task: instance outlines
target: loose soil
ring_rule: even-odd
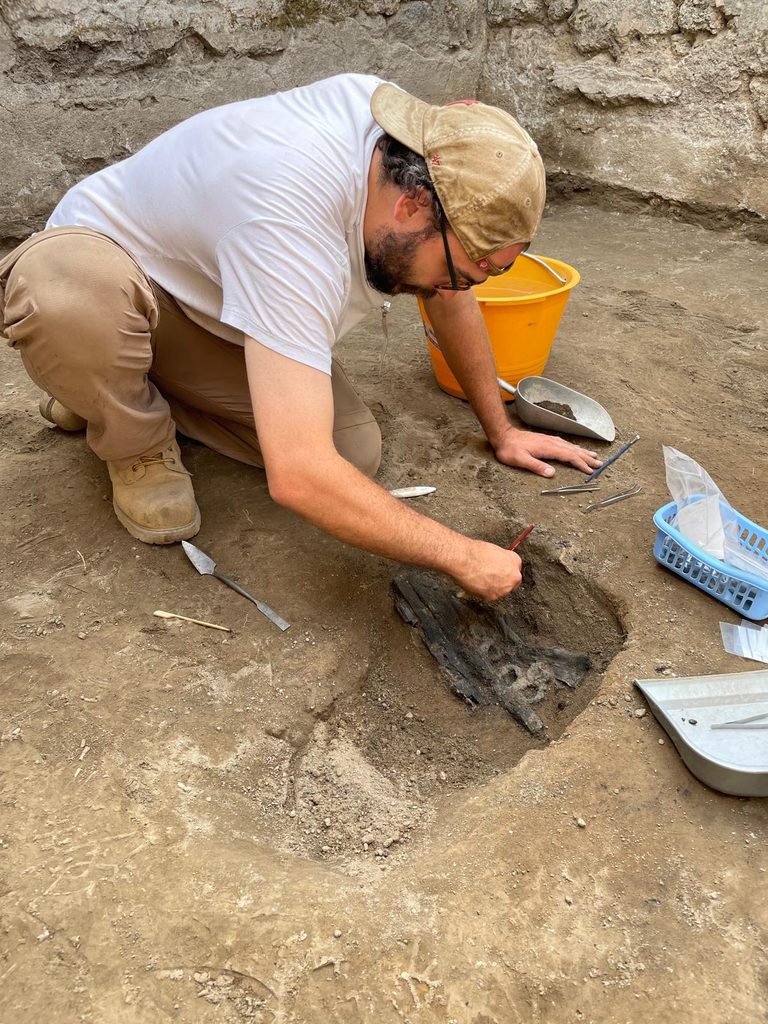
[[[284,635],[233,591],[194,572],[178,546],[154,549],[131,540],[112,515],[107,474],[82,441],[45,426],[16,353],[2,349],[0,428],[2,721],[0,1019],[28,1024],[193,1022],[487,1024],[765,1021],[768,1007],[767,801],[722,797],[690,776],[633,686],[633,679],[755,669],[756,665],[723,653],[717,622],[739,617],[654,563],[652,513],[667,500],[660,444],[673,444],[703,464],[739,511],[765,524],[768,487],[766,249],[757,242],[636,214],[614,214],[569,203],[549,213],[536,249],[578,266],[583,278],[566,311],[545,375],[595,398],[613,415],[620,443],[639,433],[643,440],[602,476],[600,498],[641,483],[642,495],[586,517],[582,509],[595,495],[541,496],[541,488],[582,482],[584,476],[563,466],[551,482],[496,464],[466,404],[440,392],[433,379],[417,312],[408,300],[394,303],[387,350],[375,315],[339,347],[347,369],[382,424],[385,455],[379,479],[384,487],[436,485],[415,507],[461,531],[505,544],[531,521],[538,527],[522,546],[524,584],[511,603],[527,635],[590,655],[595,668],[579,689],[545,709],[551,742],[535,741],[499,707],[470,708],[458,699],[418,637],[394,612],[389,584],[402,567],[343,546],[271,503],[263,475],[190,443],[182,447],[204,517],[199,543],[230,574],[293,623]],[[232,635],[151,615],[157,607],[230,626]]]
[[[573,412],[572,408],[567,404],[550,401],[543,401],[538,403],[535,403],[538,407],[575,421],[576,417]]]

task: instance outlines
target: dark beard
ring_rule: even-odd
[[[382,227],[373,238],[370,248],[366,250],[365,259],[366,274],[369,284],[378,291],[387,294],[413,294],[425,299],[433,297],[436,293],[435,289],[421,288],[407,282],[413,271],[416,253],[420,244],[433,236],[435,229],[429,228],[404,235],[399,235]]]

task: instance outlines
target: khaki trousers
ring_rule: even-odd
[[[0,313],[8,343],[19,351],[28,374],[38,386],[87,421],[87,443],[98,456],[123,469],[139,456],[160,450],[173,440],[177,430],[225,455],[249,465],[263,467],[249,393],[243,348],[218,338],[191,321],[172,298],[148,278],[131,256],[114,241],[88,228],[66,227],[47,230],[33,236],[0,261]],[[334,407],[333,441],[340,454],[369,476],[376,474],[381,457],[381,434],[372,414],[354,390],[336,359],[331,370]]]

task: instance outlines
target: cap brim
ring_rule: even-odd
[[[424,156],[424,120],[426,112],[430,109],[430,105],[390,83],[384,83],[377,87],[371,98],[371,111],[375,119],[385,132],[418,154]]]

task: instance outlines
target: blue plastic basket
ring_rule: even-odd
[[[659,563],[748,619],[761,620],[768,617],[768,581],[728,565],[706,553],[682,535],[671,523],[677,512],[677,506],[673,501],[659,509],[652,517],[657,531],[653,554]],[[768,532],[733,509],[723,505],[724,510],[734,514],[738,525],[740,546],[762,560],[768,570]]]

